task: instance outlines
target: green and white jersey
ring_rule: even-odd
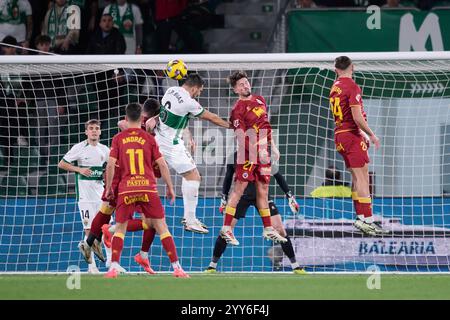
[[[183,130],[187,127],[188,123],[190,117],[199,117],[204,111],[203,107],[194,99],[190,95],[183,87],[170,87],[163,96],[162,101],[162,105],[160,110],[159,123],[155,131],[158,143],[161,143],[175,145],[183,142],[182,137]]]
[[[73,146],[62,159],[66,162],[71,163],[76,162],[77,167],[89,168],[92,172],[91,176],[87,177],[77,173],[75,177],[77,198],[79,202],[96,202],[101,201],[101,198],[104,188],[103,178],[104,166],[108,160],[110,151],[108,147],[98,142],[96,146],[90,145],[86,140]]]

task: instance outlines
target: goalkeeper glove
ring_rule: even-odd
[[[227,204],[227,195],[223,194],[222,193],[221,198],[219,210],[220,213],[223,214],[226,206]]]
[[[289,206],[292,212],[292,213],[297,214],[299,213],[299,205],[295,199],[295,197],[290,193],[292,192],[288,192],[286,195],[286,196],[288,200]]]

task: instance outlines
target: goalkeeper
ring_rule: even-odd
[[[273,200],[268,199],[272,225],[281,236],[286,238],[287,242],[281,244],[282,250],[290,260],[292,269],[295,274],[304,274],[307,272],[300,267],[296,260],[295,254],[292,243],[284,228],[280,214]],[[234,228],[238,220],[245,217],[247,209],[252,205],[256,207],[256,188],[254,183],[249,183],[237,205],[236,212],[230,227]],[[273,164],[272,166],[273,172],[277,172],[273,175],[278,184],[286,195],[291,211],[295,214],[299,214],[299,206],[294,197],[286,181]],[[222,193],[221,202],[219,210],[222,214],[226,206],[228,194],[230,190],[235,169],[234,163],[227,164],[227,169],[222,189]],[[224,252],[227,246],[227,242],[219,235],[216,240],[212,259],[208,267],[204,272],[211,273],[216,272],[217,264],[220,258]],[[237,152],[234,152],[234,160],[236,160]]]

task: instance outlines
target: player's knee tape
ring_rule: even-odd
[[[357,192],[352,192],[352,200],[359,200],[359,197]]]
[[[160,239],[161,241],[166,238],[171,237],[171,233],[170,232],[166,232],[160,235]]]
[[[234,217],[236,213],[236,208],[230,207],[231,206],[226,206],[225,210],[225,214],[226,214],[230,215]]]
[[[107,215],[112,215],[113,211],[114,213],[115,208],[109,205],[110,204],[102,203],[100,210],[101,213]]]
[[[117,237],[122,239],[123,240],[125,236],[123,233],[114,233],[114,237]]]
[[[266,209],[260,209],[259,212],[260,216],[263,217],[269,217],[270,215],[270,209],[268,208],[264,208]]]
[[[372,202],[370,197],[359,197],[358,199],[359,203],[363,203],[370,204]]]

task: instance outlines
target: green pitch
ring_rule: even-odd
[[[287,300],[292,299],[450,299],[450,275],[381,275],[381,289],[368,290],[366,283],[369,275],[326,275],[314,274],[304,275],[278,274],[271,275],[265,274],[193,274],[190,279],[178,279],[166,274],[152,276],[142,275],[123,275],[116,279],[105,279],[101,276],[82,275],[80,280],[81,290],[70,290],[65,286],[69,275],[0,275],[0,299],[143,299],[179,300],[188,299],[268,299],[272,300],[281,299]]]

